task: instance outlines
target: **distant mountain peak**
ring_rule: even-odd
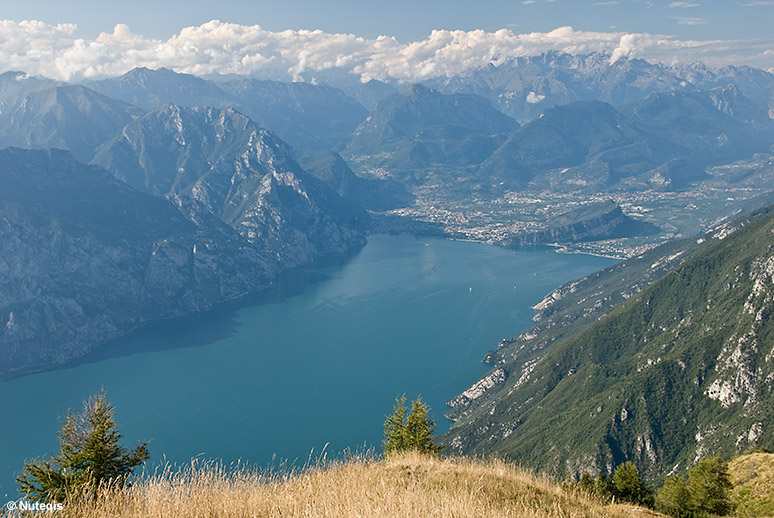
[[[284,264],[299,264],[320,253],[343,253],[360,242],[360,227],[366,216],[361,210],[340,198],[299,166],[293,157],[291,148],[271,132],[259,127],[247,117],[232,109],[162,105],[151,112],[127,125],[122,133],[100,149],[94,161],[137,189],[161,196],[183,195],[194,199],[210,212],[244,236],[248,241],[280,255]]]

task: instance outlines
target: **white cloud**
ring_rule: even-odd
[[[678,40],[671,36],[637,33],[577,31],[570,27],[561,27],[549,32],[517,33],[504,28],[495,32],[435,30],[423,40],[402,44],[390,35],[369,39],[350,34],[337,34],[304,30],[268,31],[257,25],[247,26],[214,20],[198,26],[188,27],[166,40],[148,38],[135,34],[125,25],[119,24],[109,33],[103,33],[93,40],[75,37],[76,26],[68,24],[51,25],[41,22],[0,21],[0,71],[16,70],[63,80],[76,80],[120,75],[138,66],[153,68],[167,67],[179,72],[201,75],[216,74],[235,74],[288,79],[310,78],[326,71],[338,71],[358,74],[363,81],[373,78],[382,80],[415,81],[450,76],[491,63],[498,64],[516,57],[536,55],[551,50],[573,54],[604,52],[611,54],[611,61],[633,56],[669,62],[700,59],[721,64],[733,58],[735,63],[745,64],[745,60],[766,68],[774,65],[774,59],[763,55],[764,50],[772,48],[770,42],[696,41]]]
[[[682,25],[688,25],[692,26],[697,25],[701,25],[709,23],[707,19],[702,17],[691,17],[675,16],[670,18],[675,20],[677,24]]]
[[[530,104],[537,104],[541,102],[545,99],[545,95],[541,95],[537,94],[533,91],[529,92],[529,93],[526,98],[526,102]]]
[[[668,7],[673,9],[676,8],[691,8],[700,6],[700,4],[696,2],[676,1],[670,3]]]

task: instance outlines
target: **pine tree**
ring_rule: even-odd
[[[651,490],[643,483],[639,476],[636,466],[631,462],[627,462],[617,467],[613,475],[613,482],[615,486],[615,492],[618,497],[624,500],[640,505],[651,507],[653,506],[653,498]]]
[[[728,514],[733,510],[733,504],[730,499],[730,491],[732,487],[729,476],[727,463],[719,457],[701,459],[697,465],[689,471],[687,479],[677,476],[668,477],[658,493],[658,507],[662,512],[678,518],[688,517],[721,516]]]
[[[687,485],[693,508],[706,513],[721,516],[728,514],[733,510],[733,505],[730,499],[730,491],[732,487],[729,477],[727,462],[719,457],[701,459],[697,465],[689,471]]]
[[[384,434],[383,447],[385,455],[401,451],[408,449],[407,444],[405,420],[406,422],[406,399],[405,394],[395,399],[396,403],[393,409],[392,415],[387,418],[384,425]]]
[[[692,506],[690,493],[685,479],[676,475],[668,477],[658,492],[656,501],[658,510],[664,513],[677,518],[687,518],[693,516],[695,510]]]
[[[49,460],[36,460],[25,462],[24,472],[16,478],[22,492],[34,500],[53,500],[61,502],[71,495],[96,488],[105,483],[123,485],[135,468],[149,458],[146,441],[130,451],[117,444],[121,437],[114,419],[114,409],[102,393],[87,400],[81,413],[73,414],[68,410],[65,423],[59,433],[60,452]]]
[[[411,403],[411,410],[407,416],[406,399],[405,394],[397,398],[392,415],[388,416],[385,422],[385,437],[383,444],[385,455],[403,451],[415,450],[422,453],[437,454],[441,448],[433,443],[432,437],[435,423],[429,416],[429,407],[418,398]]]

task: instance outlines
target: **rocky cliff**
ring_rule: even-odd
[[[94,161],[137,189],[154,195],[182,197],[198,202],[194,208],[202,208],[236,230],[249,242],[277,258],[285,268],[307,264],[323,255],[346,255],[365,244],[363,234],[368,218],[363,209],[337,195],[332,189],[305,171],[297,164],[289,147],[272,133],[255,125],[249,118],[233,110],[163,105],[124,127],[123,131],[99,150]]]
[[[624,237],[645,234],[656,228],[647,223],[635,220],[625,215],[615,202],[608,201],[584,205],[557,217],[550,221],[547,229],[543,231],[520,234],[513,237],[506,245],[513,246],[530,246],[548,243],[576,242]]]
[[[84,166],[65,151],[33,151],[10,148],[0,152],[0,321],[0,379],[66,362],[82,355],[94,347],[147,321],[202,311],[218,303],[268,286],[278,269],[276,260],[247,242],[242,236],[215,218],[190,219],[181,212],[187,201],[163,199],[136,191],[98,167]]]

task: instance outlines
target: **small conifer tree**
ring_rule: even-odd
[[[652,492],[644,483],[640,478],[636,466],[630,461],[616,467],[613,477],[613,481],[616,495],[623,500],[631,502],[638,505],[652,507],[654,502]]]
[[[658,491],[657,502],[659,510],[676,518],[712,516],[721,516],[726,515],[733,511],[733,504],[730,498],[730,491],[733,486],[730,482],[727,463],[719,457],[701,459],[697,465],[689,470],[687,479],[676,475],[667,478],[662,488]]]
[[[385,437],[383,441],[384,455],[405,451],[415,450],[424,453],[437,454],[441,448],[433,443],[432,438],[435,422],[429,416],[429,407],[418,398],[411,403],[411,409],[409,413],[406,404],[406,399],[405,394],[397,398],[391,415],[387,417],[384,427]]]
[[[657,494],[657,509],[662,512],[676,518],[690,518],[696,514],[691,501],[691,496],[685,479],[677,475],[673,475],[666,478],[664,484],[659,490]]]
[[[729,476],[727,463],[719,457],[701,459],[697,465],[689,471],[687,487],[690,494],[692,507],[700,512],[721,516],[729,514],[733,509],[733,505],[730,499],[730,491],[732,487]]]
[[[35,460],[25,462],[24,471],[17,479],[21,492],[34,500],[51,500],[63,502],[68,496],[95,489],[105,483],[123,485],[135,468],[149,458],[147,443],[143,442],[131,451],[117,444],[121,437],[114,419],[114,408],[102,394],[88,398],[81,413],[73,414],[68,410],[65,423],[59,433],[60,452],[49,460]]]

